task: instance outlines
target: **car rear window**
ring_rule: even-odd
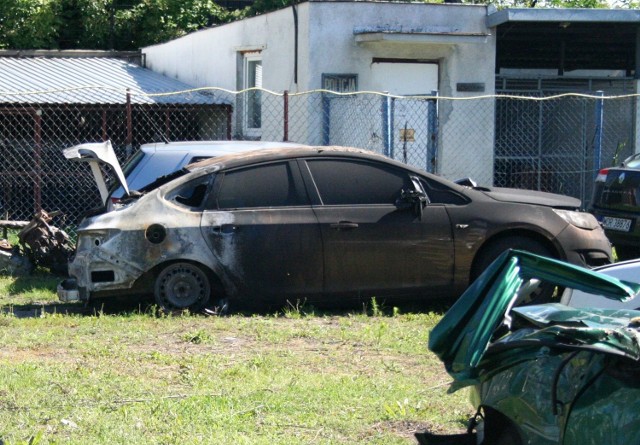
[[[231,209],[255,207],[271,207],[309,205],[306,193],[296,186],[293,173],[288,162],[261,165],[225,172],[221,186],[217,196],[218,208],[223,209]]]

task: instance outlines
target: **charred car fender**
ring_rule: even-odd
[[[132,287],[138,278],[162,264],[178,260],[199,263],[216,272],[221,270],[215,263],[205,242],[200,242],[200,213],[186,211],[174,206],[167,206],[156,193],[141,198],[138,205],[124,208],[85,220],[78,230],[78,242],[75,257],[69,266],[70,275],[76,278],[78,287],[83,288],[90,294],[97,291],[126,289]],[[162,224],[153,216],[162,214]],[[110,227],[119,227],[118,231]]]

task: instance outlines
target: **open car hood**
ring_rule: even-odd
[[[88,162],[90,166],[101,196],[102,202],[106,203],[109,193],[105,179],[100,167],[101,163],[111,166],[115,174],[118,181],[128,196],[129,190],[125,176],[118,161],[110,141],[99,143],[86,143],[67,148],[62,151],[65,158],[70,160]]]
[[[556,260],[517,250],[509,250],[501,255],[467,290],[450,309],[432,331],[429,338],[429,348],[443,361],[448,372],[456,380],[451,390],[474,384],[501,369],[525,359],[527,346],[533,352],[542,346],[568,348],[586,348],[640,359],[640,337],[635,329],[626,328],[633,318],[640,316],[640,312],[632,311],[575,309],[559,304],[513,307],[520,296],[519,290],[531,279],[537,279],[560,286],[577,289],[622,301],[632,297],[640,291],[640,284],[624,282],[612,277]],[[520,317],[534,325],[533,329],[510,331],[512,317]]]

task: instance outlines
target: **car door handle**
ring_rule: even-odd
[[[215,235],[220,235],[233,233],[237,230],[237,226],[231,225],[223,225],[219,226],[213,226],[211,229],[211,233]]]
[[[356,223],[351,222],[347,221],[341,221],[339,222],[330,224],[331,229],[338,230],[338,231],[347,230],[351,230],[359,227],[360,226]]]

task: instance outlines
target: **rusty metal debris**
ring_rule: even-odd
[[[63,230],[49,224],[60,212],[47,213],[43,210],[39,210],[30,221],[14,221],[0,220],[0,226],[5,232],[5,238],[0,240],[0,271],[7,272],[13,275],[27,275],[36,267],[46,267],[55,273],[66,274],[68,260],[73,251],[74,247],[67,233]],[[18,245],[12,245],[6,238],[6,229],[20,230],[18,234]]]

